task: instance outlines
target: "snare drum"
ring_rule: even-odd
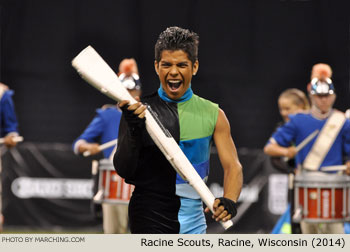
[[[98,171],[99,169],[98,190],[94,198],[94,202],[99,203],[120,204],[120,203],[124,204],[128,204],[131,196],[135,186],[125,183],[125,180],[118,175],[115,170],[112,161],[107,159],[103,159],[99,161]]]
[[[303,220],[306,222],[322,223],[331,222],[344,222],[350,220],[350,180],[349,176],[319,172],[302,172],[301,174],[295,176],[294,185],[294,198],[295,204],[293,220],[296,222]]]

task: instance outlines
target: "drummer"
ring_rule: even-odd
[[[99,149],[100,144],[105,144],[118,138],[118,134],[119,124],[122,112],[116,105],[104,105],[102,108],[97,110],[97,114],[85,130],[73,143],[73,149],[76,154],[82,154],[86,152],[90,152],[90,155],[94,155],[102,151]],[[105,234],[119,234],[128,232],[128,204],[112,204],[102,203],[103,219],[103,229]],[[119,77],[124,85],[128,90],[130,94],[134,97],[141,95],[141,83],[138,74],[138,70],[136,62],[134,59],[123,59],[119,66]],[[116,146],[103,150],[103,156],[108,159],[113,156]]]
[[[307,111],[311,108],[307,97],[304,92],[298,89],[294,88],[289,88],[281,93],[278,99],[278,106],[280,114],[283,120],[283,122],[278,123],[277,127],[279,127],[286,123],[290,120],[289,115]],[[277,222],[272,231],[273,234],[278,233],[301,233],[300,228],[300,224],[291,221],[292,211],[294,204],[293,190],[289,190],[289,198],[288,196],[289,203],[287,209]],[[281,172],[286,174],[290,174],[294,175],[295,167],[295,160],[290,158],[287,162],[281,157],[271,156],[270,160],[274,168]],[[285,220],[284,223],[280,221]]]
[[[332,108],[336,98],[334,86],[331,79],[332,71],[329,65],[320,63],[313,66],[311,77],[311,82],[308,87],[309,96],[311,101],[311,107],[310,112],[299,113],[295,115],[290,116],[290,121],[276,130],[263,150],[270,156],[285,156],[289,158],[295,157],[298,170],[309,171],[321,171],[322,167],[340,165],[344,163],[343,158],[343,154],[350,158],[350,121],[346,119],[344,113]],[[301,225],[302,233],[344,233],[343,223],[307,223],[302,220]],[[320,130],[319,134],[307,144],[298,152],[295,146],[291,146],[291,142],[295,142],[296,146],[302,142],[305,138],[316,130]],[[345,163],[347,167],[345,173],[350,176],[350,162],[348,159]],[[316,140],[322,137],[322,142]],[[326,124],[331,127],[324,127]]]
[[[304,92],[298,89],[294,88],[289,88],[281,93],[278,99],[278,106],[280,114],[284,122],[279,122],[276,127],[276,129],[286,123],[290,120],[289,116],[293,114],[309,111],[310,107],[309,101]],[[294,173],[295,163],[295,159],[290,159],[286,162],[280,157],[271,156],[271,163],[275,168],[283,173]]]

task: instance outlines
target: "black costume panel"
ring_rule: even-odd
[[[119,131],[119,138],[117,150],[114,159],[114,165],[117,172],[121,177],[125,178],[126,182],[135,185],[135,190],[130,201],[129,210],[130,227],[132,233],[179,233],[179,223],[177,219],[177,215],[180,207],[180,200],[176,193],[176,172],[174,169],[152,140],[147,131],[144,124],[135,127],[128,124],[122,115]],[[179,123],[176,103],[169,103],[162,100],[157,93],[151,95],[142,99],[143,104],[147,103],[158,116],[158,118],[161,122],[168,130],[178,143],[179,141]],[[147,212],[143,209],[151,208]]]
[[[155,194],[149,191],[137,190],[140,188],[136,188],[133,193],[132,197],[129,204],[129,209],[130,229],[132,233],[143,234],[147,233],[156,234],[178,234],[180,229],[180,224],[178,220],[178,210],[180,207],[180,200],[176,200],[172,197],[166,196],[168,195]]]

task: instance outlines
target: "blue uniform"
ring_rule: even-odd
[[[105,109],[97,109],[97,114],[88,126],[81,135],[77,138],[73,144],[73,149],[77,154],[77,147],[76,145],[80,139],[90,143],[99,143],[103,144],[110,141],[114,140],[118,138],[119,126],[120,121],[122,112],[116,107],[114,105],[113,107],[109,107]],[[109,158],[114,148],[115,147],[111,147],[103,150],[103,154],[105,158]]]
[[[309,113],[300,113],[298,114],[290,116],[290,121],[284,125],[278,128],[276,132],[271,136],[279,145],[285,147],[289,147],[293,141],[296,146],[304,140],[308,136],[317,129],[321,130],[325,123],[326,123],[327,119],[318,119],[313,116]],[[344,124],[330,149],[319,168],[323,166],[341,165],[345,162],[343,160],[344,154],[348,159],[350,156],[350,121],[346,120]],[[315,137],[303,148],[298,152],[295,158],[297,164],[302,164],[310,151],[317,137]]]
[[[315,118],[311,113],[298,113],[300,114],[290,115],[290,121],[277,129],[277,131],[271,136],[280,146],[289,147],[292,142],[297,146],[299,144],[313,132],[317,129],[321,130],[329,117],[324,119]],[[324,166],[342,165],[344,162],[344,155],[348,160],[350,157],[350,121],[346,120],[334,141],[329,151],[318,169]],[[317,138],[317,136],[310,141],[307,145],[298,152],[295,158],[297,165],[302,165]],[[286,223],[290,223],[290,219],[284,219],[284,217],[290,217],[289,208],[288,208],[284,215],[282,215],[279,221],[275,226],[272,233],[282,233],[291,228],[288,228],[282,231],[282,225],[286,226]]]
[[[3,93],[3,94],[0,101],[0,120],[1,124],[0,129],[0,133],[1,137],[3,137],[10,133],[18,133],[18,124],[14,108],[14,104],[12,98],[12,96],[14,92],[12,90],[8,90]]]

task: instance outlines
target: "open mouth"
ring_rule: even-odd
[[[182,84],[183,83],[182,80],[169,80],[168,79],[167,84],[171,91],[177,91]]]

